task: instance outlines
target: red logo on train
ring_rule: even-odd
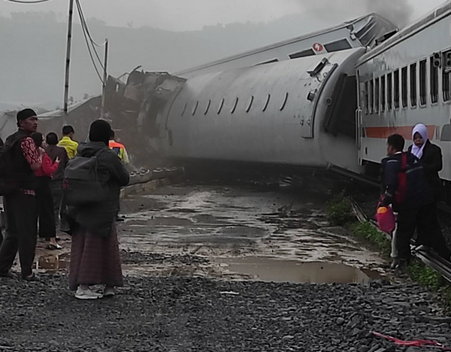
[[[315,52],[322,52],[324,50],[324,46],[323,45],[319,43],[314,43],[312,47]]]

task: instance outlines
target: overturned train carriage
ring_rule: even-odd
[[[171,158],[187,160],[191,159],[244,162],[311,167],[332,167],[360,173],[355,136],[355,112],[357,105],[355,66],[357,61],[365,52],[364,48],[354,49],[299,59],[203,75],[190,78],[183,85],[165,112],[159,114],[156,124],[159,128],[158,149]]]

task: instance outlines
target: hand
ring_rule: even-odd
[[[41,147],[38,149],[40,156],[43,156],[45,154],[45,150]]]
[[[60,161],[61,161],[59,157],[56,157],[55,162],[56,163],[60,163]]]

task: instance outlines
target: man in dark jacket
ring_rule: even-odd
[[[41,157],[33,140],[30,135],[37,130],[37,115],[32,109],[25,109],[17,113],[18,131],[7,138],[4,147],[11,157],[11,173],[14,177],[17,191],[4,197],[4,201],[7,223],[5,237],[0,248],[0,276],[7,277],[13,277],[10,271],[18,250],[19,251],[22,279],[31,280],[35,277],[32,270],[34,260],[37,237],[37,217],[34,188],[34,176],[33,171],[39,169],[42,164]]]
[[[57,146],[58,142],[58,138],[55,132],[51,132],[46,135],[46,144],[47,142],[46,152],[54,163],[57,158],[60,160],[59,166],[56,172],[52,175],[52,179],[50,183],[54,206],[54,211],[56,226],[57,229],[60,224],[60,220],[61,218],[61,223],[66,220],[64,218],[66,213],[62,208],[63,192],[62,185],[64,174],[64,170],[66,167],[68,160],[68,156],[65,148]]]
[[[418,227],[419,233],[425,233],[428,228],[431,218],[434,214],[430,205],[433,200],[426,180],[423,167],[419,159],[409,152],[405,153],[403,152],[405,141],[401,135],[395,134],[388,138],[387,145],[387,151],[388,157],[382,160],[383,178],[383,187],[384,193],[381,205],[384,206],[392,205],[395,212],[398,212],[396,236],[396,247],[398,251],[398,258],[401,265],[409,263],[411,258],[410,242],[415,231]],[[450,254],[442,237],[435,232],[430,234],[434,239],[434,248],[441,256],[449,258]]]
[[[3,223],[0,222],[0,248],[3,241],[3,237],[2,230]],[[0,151],[1,153],[4,144],[3,140],[0,137]],[[2,216],[2,212],[0,212],[0,216]]]

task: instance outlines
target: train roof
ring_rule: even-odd
[[[352,31],[354,30],[357,37],[360,40],[367,34],[368,30],[374,26],[374,21],[382,22],[390,28],[396,29],[397,27],[388,20],[377,14],[373,13],[348,21],[336,26],[314,32],[270,45],[249,51],[212,62],[174,73],[177,75],[183,75],[195,71],[211,67],[241,58],[254,55],[262,52],[281,47],[301,41],[321,35],[333,32],[344,28],[348,28]],[[377,38],[371,38],[367,39],[368,43],[362,43],[362,46],[371,46]],[[355,28],[358,24],[359,26]]]
[[[384,42],[381,45],[377,46],[361,57],[357,65],[363,64],[388,49],[400,42],[408,38],[418,32],[422,29],[432,24],[437,21],[443,16],[451,13],[451,0],[448,0],[428,14],[412,24],[404,28]]]

